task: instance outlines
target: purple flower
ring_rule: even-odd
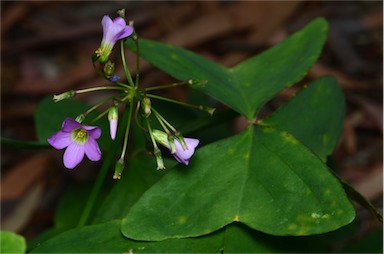
[[[102,20],[103,33],[103,37],[102,39],[100,48],[95,52],[99,58],[100,63],[105,63],[108,59],[114,45],[118,40],[125,38],[129,36],[133,33],[133,29],[131,26],[127,25],[124,19],[120,17],[116,17],[113,21],[109,16],[105,15]]]
[[[174,141],[176,147],[176,151],[173,155],[175,159],[179,162],[184,164],[187,165],[189,164],[189,160],[192,156],[194,153],[195,149],[198,145],[199,144],[199,140],[198,139],[190,138],[184,138],[185,144],[186,142],[186,148],[188,149],[183,149],[183,148],[180,142],[176,139]],[[170,147],[167,148],[171,149]]]
[[[100,160],[101,156],[101,152],[98,145],[96,141],[101,135],[101,128],[94,126],[83,126],[78,122],[70,118],[66,118],[63,123],[61,130],[52,135],[48,140],[48,143],[58,150],[66,148],[63,158],[63,161],[66,168],[71,169],[75,167],[81,162],[85,155],[92,161],[96,161]]]
[[[154,129],[156,130],[153,130],[152,134],[155,140],[159,143],[168,148],[178,162],[188,165],[190,159],[193,155],[195,151],[195,149],[198,145],[199,144],[199,140],[194,138],[183,138],[186,146],[185,150],[182,145],[178,139],[172,137],[170,141],[168,135],[164,132]]]

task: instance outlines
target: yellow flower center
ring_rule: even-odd
[[[83,144],[88,141],[88,134],[86,130],[81,128],[77,128],[72,131],[72,135],[71,135],[73,140],[79,144]]]

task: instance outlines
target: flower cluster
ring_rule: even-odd
[[[110,102],[110,107],[90,122],[92,123],[107,115],[110,126],[110,138],[122,143],[121,154],[116,164],[113,178],[120,179],[125,163],[125,158],[130,130],[132,115],[140,127],[146,131],[148,139],[152,144],[157,164],[157,169],[165,169],[159,144],[167,148],[178,162],[187,166],[199,143],[199,139],[183,137],[151,104],[151,99],[158,99],[203,110],[212,114],[214,109],[198,105],[193,105],[152,94],[149,92],[181,85],[189,85],[198,83],[203,81],[190,80],[185,82],[151,87],[143,89],[139,88],[139,56],[136,57],[136,75],[134,81],[126,64],[124,52],[125,42],[129,37],[139,49],[138,37],[133,27],[133,22],[126,24],[124,11],[118,11],[120,16],[112,20],[109,16],[104,16],[102,20],[103,36],[100,46],[92,56],[94,69],[102,77],[111,82],[110,86],[96,87],[62,93],[53,97],[55,102],[74,97],[76,95],[82,93],[105,90],[115,90],[116,94],[98,103],[80,115],[74,120],[70,118],[65,119],[60,130],[54,134],[48,139],[48,143],[57,149],[65,149],[63,160],[65,167],[72,169],[82,161],[85,155],[92,161],[99,161],[102,155],[96,140],[101,136],[101,129],[96,126],[88,126],[82,124],[91,112]],[[121,58],[127,82],[119,82],[120,78],[115,73],[115,64],[110,60],[114,46],[120,41],[121,51]],[[125,122],[119,123],[119,108],[126,107],[124,111],[127,116]],[[159,122],[164,131],[152,129],[151,124],[154,119]],[[118,128],[125,128],[124,136],[116,137]]]

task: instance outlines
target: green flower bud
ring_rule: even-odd
[[[58,102],[65,99],[71,98],[75,95],[75,91],[71,90],[72,91],[68,91],[58,95],[54,95],[53,98],[54,102]]]
[[[162,145],[166,147],[168,147],[169,142],[168,141],[168,135],[166,133],[159,130],[154,129],[152,132],[152,134],[155,140]]]
[[[117,11],[117,13],[121,18],[125,18],[125,9],[121,9]]]
[[[80,123],[82,123],[84,120],[85,119],[85,115],[83,114],[81,114],[77,116],[75,120],[76,121]]]
[[[150,117],[149,116],[151,113],[151,102],[149,98],[148,97],[144,97],[142,101],[143,106],[145,115],[146,117]]]
[[[157,166],[157,170],[160,170],[165,169],[164,163],[162,157],[160,149],[156,147],[154,151],[154,154],[156,158]]]
[[[106,78],[111,78],[113,75],[115,71],[115,64],[110,61],[108,61],[104,66],[104,73]]]
[[[113,177],[113,179],[121,179],[121,175],[125,165],[124,160],[123,158],[120,158],[117,162],[115,166],[115,171]]]

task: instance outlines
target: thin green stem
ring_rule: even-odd
[[[93,123],[97,121],[107,114],[108,114],[109,110],[109,108],[107,109],[91,121],[89,122],[92,123]]]
[[[122,82],[116,81],[118,82],[114,82],[117,84],[125,88],[132,89],[132,87]]]
[[[158,119],[162,119],[160,120],[167,125],[172,131],[176,133],[178,131],[162,116],[161,115],[157,110],[155,110],[152,106],[152,111]]]
[[[157,143],[156,142],[153,136],[152,129],[149,122],[148,118],[145,118],[146,124],[147,124],[148,132],[150,136],[151,140],[155,150],[158,149]]]
[[[110,148],[102,165],[99,173],[97,177],[94,185],[88,198],[84,209],[81,215],[78,223],[78,227],[82,227],[82,226],[86,225],[90,217],[92,210],[94,209],[95,203],[99,194],[111,164],[114,160],[116,152],[118,147],[113,143],[111,143]],[[121,121],[123,126],[129,122],[125,120],[129,117],[128,112],[125,112]],[[121,133],[117,138],[118,142],[120,142],[122,138]]]
[[[200,105],[195,105],[179,101],[173,99],[167,98],[160,96],[152,94],[148,94],[145,96],[152,98],[168,102],[178,104],[184,106],[193,108],[201,110],[205,109],[204,108],[204,106]]]
[[[135,87],[135,86],[132,79],[130,72],[126,63],[124,47],[124,43],[122,39],[120,42],[121,42],[121,52],[122,62],[125,72],[127,79],[129,84],[132,88]]]
[[[186,81],[182,82],[174,83],[170,84],[154,86],[146,88],[145,87],[145,91],[159,90],[162,89],[170,88],[179,86],[186,85],[190,84],[190,81]]]
[[[125,155],[128,143],[129,131],[130,131],[131,121],[133,109],[134,100],[132,98],[129,104],[128,119],[128,120],[125,132],[124,141],[122,150],[120,158],[123,159]]]
[[[90,92],[104,90],[125,90],[125,88],[116,86],[112,86],[108,87],[105,86],[101,87],[96,87],[83,89],[77,90],[74,92],[77,94],[85,93]]]
[[[96,61],[92,61],[93,67],[97,74],[102,77],[105,78],[105,77],[104,73],[99,70],[95,64]]]
[[[160,116],[160,114],[156,111],[154,111],[154,114],[156,118],[164,130],[169,136],[170,134],[170,132],[166,125],[163,121],[164,118]]]
[[[140,122],[138,118],[139,113],[138,115],[138,113],[140,108],[140,101],[138,101],[137,104],[135,112],[135,121],[138,126],[141,130],[146,132],[148,130],[144,128]]]
[[[148,129],[148,132],[150,136],[154,149],[154,154],[156,159],[157,167],[158,170],[165,169],[164,163],[162,157],[161,152],[157,145],[156,141],[153,135],[152,129],[150,125],[149,120],[148,118],[145,118]]]
[[[140,53],[139,48],[138,37],[137,33],[135,33],[133,38],[136,46],[136,76],[135,81],[136,89],[139,85],[139,76],[140,60]]]
[[[91,112],[107,102],[115,98],[118,95],[115,95],[111,96],[107,98],[96,104],[85,112],[82,114],[85,116],[89,114]]]

